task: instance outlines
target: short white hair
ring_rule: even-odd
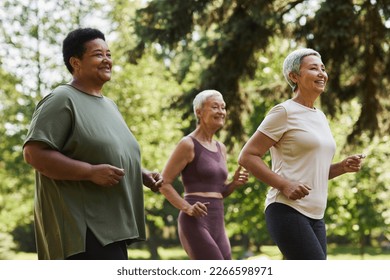
[[[312,49],[308,48],[301,48],[303,49],[298,49],[291,52],[285,59],[283,65],[283,74],[286,80],[292,88],[294,92],[297,88],[297,84],[292,81],[289,76],[290,73],[294,73],[299,74],[300,68],[303,58],[307,56],[314,55],[320,58],[321,58],[321,55],[316,51]]]
[[[210,90],[204,90],[197,94],[193,101],[193,109],[197,123],[199,123],[199,120],[196,111],[199,109],[203,108],[203,106],[206,100],[211,97],[215,96],[222,97],[223,100],[223,98],[222,94],[218,91],[216,90],[212,90],[208,89]]]

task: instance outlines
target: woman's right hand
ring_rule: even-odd
[[[98,185],[107,187],[111,187],[117,184],[118,184],[121,179],[125,174],[124,169],[119,168],[108,164],[101,164],[97,165],[92,165],[91,170],[90,181]]]
[[[312,188],[307,185],[299,182],[290,182],[290,183],[283,186],[281,190],[281,191],[288,199],[295,200],[301,199],[310,194],[309,193],[309,192],[311,189]]]
[[[207,207],[210,203],[208,202],[202,203],[198,201],[194,204],[189,206],[188,208],[182,210],[187,214],[187,215],[195,217],[203,217],[207,215],[207,211],[208,211]]]

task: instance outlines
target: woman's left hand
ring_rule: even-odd
[[[345,172],[356,172],[360,170],[361,168],[362,161],[366,156],[363,154],[359,154],[355,155],[349,156],[347,158],[342,161],[342,165]]]
[[[249,173],[246,169],[241,166],[239,166],[235,172],[232,183],[236,186],[240,186],[246,183],[247,183],[249,177]]]

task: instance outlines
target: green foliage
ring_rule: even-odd
[[[363,252],[368,245],[383,246],[387,245],[383,241],[389,240],[390,236],[389,223],[390,225],[390,212],[388,206],[388,202],[390,198],[390,179],[389,172],[390,164],[387,160],[389,154],[388,143],[388,136],[380,137],[376,137],[371,140],[369,136],[364,134],[360,137],[362,145],[358,146],[354,145],[347,145],[345,136],[354,128],[351,125],[358,116],[356,113],[359,107],[358,103],[353,99],[349,106],[344,105],[342,110],[347,113],[330,122],[339,148],[338,154],[335,160],[340,160],[350,154],[364,153],[368,156],[364,161],[362,169],[359,173],[353,174],[346,174],[341,177],[333,179],[330,183],[329,192],[329,201],[326,214],[328,221],[329,240],[336,242],[355,243]]]
[[[13,242],[12,236],[8,233],[6,233],[0,232],[0,260],[3,260],[12,258],[14,254],[13,251],[15,249],[15,245]]]
[[[134,44],[134,38],[126,35],[131,26],[121,25],[115,31],[122,39],[110,44],[116,70],[111,81],[104,88],[106,95],[112,98],[117,104],[130,129],[137,139],[141,147],[141,151],[143,167],[152,170],[161,171],[171,152],[182,136],[181,130],[186,121],[181,121],[181,111],[170,110],[170,103],[180,95],[180,88],[164,64],[155,59],[152,55],[146,55],[135,64],[131,64],[126,60],[128,56],[125,46]],[[152,259],[159,259],[158,245],[163,243],[164,227],[168,227],[172,224],[176,225],[177,210],[169,205],[161,194],[152,192],[145,188],[145,201],[146,219],[148,230],[148,244]],[[128,11],[129,7],[122,3],[116,7],[121,11]],[[120,17],[121,13],[117,11],[116,16]],[[173,239],[177,240],[175,233]],[[133,3],[127,3],[131,7]]]
[[[28,221],[31,217],[31,195],[33,187],[33,177],[30,169],[24,164],[22,154],[22,140],[26,132],[27,123],[30,121],[25,116],[31,112],[29,106],[23,106],[32,102],[28,96],[24,96],[17,88],[20,84],[20,80],[14,76],[0,69],[0,78],[2,81],[2,85],[0,89],[0,134],[1,135],[0,148],[0,232],[10,232],[18,223]]]
[[[244,127],[242,116],[250,106],[240,82],[245,77],[253,78],[259,63],[256,56],[257,51],[265,51],[273,38],[286,36],[293,42],[318,49],[333,78],[329,81],[329,93],[322,97],[323,108],[334,117],[341,104],[356,97],[365,108],[360,114],[349,137],[349,141],[359,140],[355,137],[363,131],[368,131],[371,139],[377,132],[389,130],[388,113],[382,113],[389,109],[385,88],[382,84],[388,85],[390,61],[386,53],[389,48],[388,1],[345,1],[341,4],[339,0],[325,1],[245,1],[239,0],[205,1],[179,1],[173,5],[170,1],[151,1],[137,10],[135,20],[135,31],[139,39],[137,47],[133,49],[138,58],[145,49],[157,43],[162,50],[160,55],[176,64],[172,67],[179,75],[179,81],[183,81],[185,76],[191,71],[193,64],[202,63],[199,77],[179,100],[176,105],[187,110],[185,118],[192,115],[187,105],[201,89],[214,88],[223,93],[232,113],[227,123],[228,133],[225,139],[229,147],[234,144],[234,140],[243,141]],[[387,125],[380,126],[383,121]]]
[[[63,82],[66,77],[65,67],[63,65],[61,50],[61,42],[66,35],[64,33],[84,24],[93,9],[99,6],[100,1],[96,1],[87,5],[78,1],[65,0],[57,1],[46,1],[44,6],[40,0],[25,1],[23,0],[3,0],[0,4],[0,9],[5,12],[0,14],[0,20],[2,24],[0,26],[0,45],[3,50],[0,54],[1,60],[4,65],[10,72],[19,77],[23,77],[21,84],[23,92],[34,98],[39,99],[50,91],[54,85]]]
[[[228,198],[225,199],[225,217],[228,236],[232,238],[238,238],[239,244],[249,249],[251,246],[255,246],[260,249],[260,245],[269,243],[269,237],[265,227],[264,204],[264,198],[268,189],[263,183],[256,181],[252,178],[247,184],[238,190]]]
[[[309,46],[318,50],[321,54],[330,74],[330,79],[327,94],[322,96],[322,101],[325,109],[334,117],[341,104],[356,98],[362,106],[359,117],[354,124],[354,128],[348,136],[348,141],[359,141],[359,135],[363,132],[367,132],[371,139],[379,132],[388,131],[390,127],[389,122],[389,105],[388,96],[390,65],[390,60],[387,54],[389,49],[390,29],[388,25],[389,19],[389,1],[354,1],[350,0],[341,2],[337,0],[322,1],[321,7],[313,17],[307,17],[307,23],[301,26],[296,26],[296,34]]]
[[[174,68],[179,74],[179,81],[183,80],[194,64],[202,63],[200,67],[199,80],[195,81],[185,94],[181,96],[176,106],[185,110],[184,118],[188,118],[193,114],[188,106],[199,91],[210,88],[217,89],[223,93],[225,101],[229,104],[230,116],[227,122],[228,135],[224,140],[229,147],[234,144],[234,139],[242,140],[244,129],[241,117],[247,108],[247,101],[240,87],[240,79],[247,77],[253,78],[258,63],[254,55],[257,51],[266,49],[272,35],[282,22],[276,20],[275,10],[271,1],[205,1],[177,1],[173,6],[171,1],[150,1],[146,7],[137,10],[135,21],[135,31],[139,38],[142,49],[149,44],[158,43],[166,59],[175,62],[174,58],[178,55],[180,59]]]
[[[141,145],[143,166],[148,169],[161,171],[171,152],[182,136],[194,127],[191,104],[195,93],[206,88],[215,88],[224,94],[228,112],[228,125],[218,133],[218,138],[229,146],[228,169],[231,177],[237,166],[237,156],[244,143],[254,132],[271,107],[291,96],[291,91],[282,75],[282,62],[287,53],[301,45],[315,48],[319,50],[327,67],[330,78],[327,90],[322,96],[319,107],[328,113],[330,124],[338,147],[335,162],[352,153],[368,153],[362,171],[357,174],[346,174],[329,182],[329,200],[326,216],[330,242],[358,244],[362,254],[368,245],[383,246],[390,237],[389,187],[390,183],[388,138],[389,126],[389,72],[389,1],[280,1],[231,0],[171,1],[128,1],[112,0],[102,6],[103,0],[88,4],[66,0],[54,2],[38,8],[38,1],[4,0],[1,4],[0,23],[0,77],[2,82],[0,92],[0,232],[7,233],[0,238],[2,252],[10,252],[17,246],[24,250],[30,250],[34,176],[33,170],[23,162],[22,143],[36,102],[57,84],[70,78],[62,62],[60,44],[67,31],[81,25],[101,28],[106,34],[115,64],[112,81],[105,86],[104,93],[116,102],[128,125]],[[251,250],[264,250],[262,245],[272,243],[266,230],[263,211],[267,186],[251,178],[248,184],[240,188],[225,200],[226,228],[232,243]],[[178,245],[176,229],[178,211],[165,200],[162,195],[145,189],[145,204],[149,241],[145,243],[149,248],[151,258],[163,258],[161,246]],[[184,189],[178,179],[174,185],[180,194]],[[99,20],[90,20],[93,13]]]
[[[36,252],[35,236],[34,229],[34,225],[32,221],[31,222],[27,224],[23,223],[18,224],[12,232],[12,235],[16,246],[15,246],[18,251],[29,252]]]

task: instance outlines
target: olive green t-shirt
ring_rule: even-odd
[[[103,246],[116,241],[127,240],[128,243],[139,240],[145,240],[145,223],[141,165],[139,146],[113,101],[105,97],[92,96],[82,92],[69,85],[61,85],[39,102],[35,110],[26,141],[41,141],[70,158],[93,164],[108,164],[125,169],[125,175],[118,184],[112,187],[103,187],[88,181],[77,181],[53,180],[36,171],[35,212],[34,210],[38,255],[38,259],[61,259],[85,251],[85,239],[87,226],[91,230]]]

